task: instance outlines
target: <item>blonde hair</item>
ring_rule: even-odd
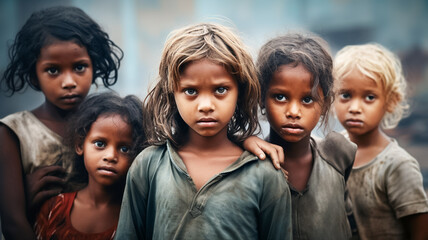
[[[352,70],[356,69],[362,74],[378,83],[380,83],[383,88],[387,105],[387,110],[381,122],[380,126],[384,129],[390,129],[396,127],[400,120],[407,115],[409,107],[406,98],[406,92],[407,84],[403,74],[400,60],[395,54],[381,45],[374,43],[368,44],[346,46],[337,53],[334,62],[333,73],[336,80],[339,84],[341,79],[345,78]]]
[[[175,30],[170,33],[164,46],[160,64],[158,81],[155,86],[149,93],[145,100],[148,114],[152,115],[147,123],[149,144],[163,144],[167,139],[177,146],[182,144],[188,129],[178,112],[174,97],[174,90],[178,88],[178,83],[181,74],[189,63],[205,59],[221,65],[232,75],[237,82],[239,87],[238,101],[234,116],[229,124],[228,137],[238,143],[260,129],[257,117],[257,104],[260,98],[260,87],[257,78],[255,67],[251,56],[241,41],[230,28],[221,25],[212,23],[200,23]]]

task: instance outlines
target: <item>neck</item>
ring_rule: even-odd
[[[269,142],[282,146],[284,150],[285,156],[285,160],[288,161],[298,161],[302,159],[305,159],[308,155],[308,154],[312,155],[311,149],[310,146],[310,137],[309,135],[304,137],[304,138],[297,142],[290,142],[286,141],[280,136],[272,129],[270,129]]]
[[[198,149],[198,150],[211,155],[211,152],[215,152],[220,150],[223,151],[229,147],[236,147],[237,145],[227,138],[227,128],[225,128],[215,135],[208,137],[202,136],[196,133],[189,129],[188,137],[186,142],[180,149],[182,150],[191,148],[194,149]]]
[[[389,142],[389,140],[385,133],[379,128],[381,127],[378,127],[373,130],[361,135],[358,135],[347,132],[349,133],[350,140],[356,144],[357,144],[358,148],[363,148],[372,147],[380,145],[384,146],[385,144]]]
[[[95,206],[102,205],[116,205],[121,203],[124,189],[124,183],[114,185],[114,186],[105,187],[101,187],[101,186],[97,184],[91,183],[91,179],[87,186],[83,189],[79,191],[79,193]]]
[[[41,119],[43,119],[51,121],[66,121],[70,115],[75,111],[73,110],[64,110],[58,107],[46,100],[45,101],[45,102],[37,108],[33,110],[33,113],[37,114]]]

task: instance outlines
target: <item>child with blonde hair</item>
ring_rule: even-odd
[[[240,39],[228,28],[217,24],[201,23],[176,30],[172,32],[165,44],[159,69],[159,80],[145,100],[149,121],[145,122],[149,141],[155,145],[144,150],[135,160],[128,173],[116,239],[291,239],[291,209],[289,188],[281,172],[274,169],[270,161],[259,161],[257,157],[241,149],[237,144],[249,136],[258,128],[257,111],[260,89],[253,61]]]
[[[349,196],[352,203],[352,208],[359,234],[361,239],[427,239],[428,207],[428,200],[422,184],[422,177],[417,160],[399,146],[396,140],[386,135],[382,129],[390,129],[395,127],[408,109],[408,105],[406,101],[406,83],[398,57],[384,47],[378,44],[365,44],[345,47],[336,54],[334,65],[334,75],[337,80],[336,84],[337,97],[334,104],[337,117],[345,129],[351,141],[357,144],[358,148],[354,165],[348,183]]]

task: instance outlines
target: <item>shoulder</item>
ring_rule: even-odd
[[[45,216],[51,219],[60,217],[61,216],[66,215],[65,212],[67,210],[68,206],[73,204],[76,194],[76,192],[71,192],[69,193],[62,193],[55,196],[49,199],[43,204],[39,213],[39,215],[44,216]]]
[[[129,170],[129,175],[133,176],[138,175],[142,176],[145,172],[155,168],[168,157],[166,144],[162,144],[164,145],[154,146],[150,146],[146,148],[137,155],[132,164]]]
[[[403,168],[403,170],[408,168],[409,167],[413,168],[418,170],[416,171],[420,171],[418,161],[397,143],[395,139],[391,139],[392,142],[388,145],[384,152],[378,156],[381,159],[378,159],[380,163],[387,163],[385,164],[389,170],[394,170],[398,168]]]
[[[260,160],[254,155],[248,152],[248,156],[254,160],[248,162],[245,167],[249,169],[248,170],[247,176],[251,178],[252,177],[259,179],[261,181],[263,181],[264,185],[268,185],[268,187],[272,187],[277,188],[281,185],[288,185],[284,174],[281,170],[275,169],[270,158],[268,157],[264,160]]]
[[[161,157],[164,152],[166,152],[167,148],[165,144],[164,145],[154,146],[150,146],[141,151],[136,157],[133,164],[135,164],[134,163],[138,165],[143,163],[144,162],[148,161],[152,161],[157,158]]]
[[[27,111],[20,111],[22,112],[17,112],[9,115],[1,119],[0,120],[0,127],[4,126],[17,134],[20,133],[25,133],[31,129],[35,127],[40,128],[41,124],[42,124],[31,112]]]
[[[15,122],[19,122],[24,120],[28,118],[30,118],[32,119],[34,115],[32,115],[32,113],[28,111],[21,111],[19,112],[13,113],[8,115],[1,119],[0,120],[3,124],[6,124]]]
[[[346,169],[352,168],[353,163],[355,159],[355,155],[357,150],[357,146],[353,143],[347,139],[341,134],[336,132],[331,132],[323,139],[315,139],[316,149],[322,158],[328,163],[332,166],[343,175],[348,170]]]

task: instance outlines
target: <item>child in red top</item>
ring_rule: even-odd
[[[61,194],[46,201],[37,217],[34,229],[38,239],[113,239],[116,229],[125,181],[125,177],[135,155],[142,150],[145,137],[142,125],[143,118],[141,101],[134,96],[122,98],[110,92],[90,97],[82,104],[70,122],[70,143],[75,146],[77,167],[82,174],[81,178],[86,180],[87,185],[79,191]]]

